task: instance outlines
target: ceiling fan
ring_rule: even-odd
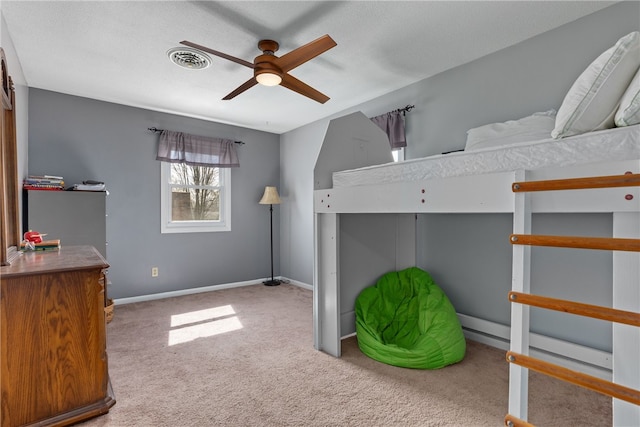
[[[280,57],[274,55],[280,45],[274,40],[260,40],[257,46],[263,53],[255,58],[253,63],[244,60],[185,40],[179,43],[220,57],[245,66],[254,70],[254,76],[223,98],[223,100],[229,100],[233,98],[259,83],[266,86],[273,86],[280,85],[323,104],[330,98],[287,73],[294,68],[312,59],[337,45],[337,44],[329,35],[325,35]]]

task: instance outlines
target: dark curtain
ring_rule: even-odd
[[[199,136],[178,132],[163,130],[160,135],[157,155],[156,159],[161,161],[173,163],[183,163],[194,166],[223,167],[238,167],[239,165],[235,142],[232,140]]]
[[[371,120],[383,130],[387,134],[392,150],[396,150],[407,146],[405,134],[405,130],[404,115],[400,112],[391,112],[371,118]]]

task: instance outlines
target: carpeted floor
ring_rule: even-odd
[[[508,368],[503,351],[469,341],[466,357],[461,363],[433,371],[412,370],[385,365],[362,355],[354,337],[342,341],[342,358],[334,358],[313,349],[312,292],[289,284],[271,288],[258,285],[115,307],[115,319],[108,326],[108,349],[110,374],[117,401],[109,414],[84,422],[83,426],[436,426],[500,426],[508,409]],[[611,424],[611,401],[599,394],[531,373],[529,421],[542,426],[603,426]]]

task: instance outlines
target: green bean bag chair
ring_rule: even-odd
[[[381,277],[375,285],[364,289],[357,298],[355,304],[357,342],[363,353],[375,360],[391,365],[409,368],[424,369],[437,369],[461,361],[465,356],[466,344],[460,323],[454,308],[445,294],[434,282],[428,273],[415,267],[397,272],[390,272]]]

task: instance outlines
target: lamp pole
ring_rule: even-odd
[[[274,205],[270,204],[270,239],[271,267],[271,280],[269,281],[264,282],[264,285],[269,286],[279,285],[280,283],[281,282],[275,280],[274,278],[273,255],[273,206]]]
[[[280,280],[274,278],[273,241],[273,204],[279,204],[281,203],[276,187],[270,186],[266,186],[265,189],[264,194],[259,202],[259,203],[264,205],[269,204],[270,216],[270,245],[271,267],[271,279],[263,282],[264,285],[269,286],[275,286],[281,284]]]

